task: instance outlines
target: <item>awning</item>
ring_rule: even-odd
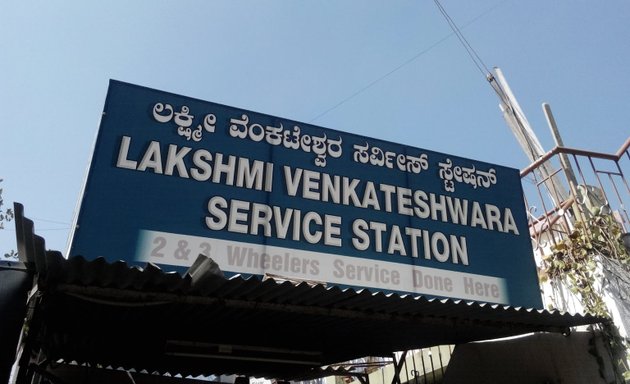
[[[321,367],[365,356],[391,356],[392,352],[446,344],[458,344],[535,332],[566,332],[570,327],[606,321],[596,317],[446,299],[442,300],[324,286],[237,277],[225,280],[210,259],[200,257],[187,274],[167,273],[151,264],[142,269],[121,262],[107,263],[103,258],[90,261],[77,257],[66,260],[57,252],[46,252],[46,257],[37,261],[38,284],[36,309],[32,324],[39,332],[33,341],[50,363],[59,361],[174,375],[238,374],[283,379],[318,376]]]

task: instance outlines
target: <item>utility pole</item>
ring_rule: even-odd
[[[531,127],[527,119],[510,88],[501,70],[495,67],[494,69],[495,75],[488,73],[488,81],[497,94],[500,100],[500,108],[503,114],[504,119],[516,138],[526,155],[532,163],[543,156],[545,152],[540,142]],[[539,169],[550,196],[555,205],[559,207],[561,202],[565,201],[569,196],[564,186],[556,173],[556,171],[550,163],[544,162]]]

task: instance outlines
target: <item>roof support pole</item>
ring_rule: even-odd
[[[369,377],[369,375],[367,374],[355,374],[355,376],[360,383],[363,384],[370,384]]]
[[[397,361],[395,353],[393,356],[394,366],[394,375],[392,379],[392,384],[401,384],[400,373],[401,371],[406,358],[407,351],[403,351],[399,360]]]
[[[31,367],[34,360],[35,353],[34,340],[38,331],[39,323],[37,320],[37,310],[40,300],[40,296],[37,292],[36,284],[31,290],[27,299],[27,306],[25,315],[25,319],[22,325],[16,350],[15,360],[11,370],[8,383],[11,384],[27,384],[31,382],[33,377],[34,372]]]

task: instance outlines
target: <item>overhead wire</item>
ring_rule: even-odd
[[[501,100],[502,104],[509,108],[509,112],[512,116],[522,132],[526,130],[524,121],[525,117],[520,115],[519,111],[514,106],[499,82],[495,81],[494,76],[476,51],[464,36],[460,29],[441,4],[439,0],[434,0],[434,2],[458,39],[467,52],[469,56],[477,68],[491,85],[491,86]],[[536,152],[530,140],[526,140],[526,143],[530,152],[531,156],[535,158],[535,154]]]
[[[483,68],[487,68],[476,52],[472,48],[463,35],[461,31],[446,12],[439,2],[435,0],[439,10],[447,20],[453,32],[443,37],[428,47],[420,51],[413,56],[386,73],[382,75],[322,112],[308,121],[311,123],[332,111],[338,108],[350,100],[366,91],[381,81],[413,62],[445,41],[455,34],[465,47],[467,46],[471,51],[469,54],[477,66],[479,66],[473,57],[477,57]],[[465,24],[464,28],[474,23],[481,18],[492,11],[507,0],[505,0],[489,8]],[[487,71],[487,74],[491,73]]]
[[[465,49],[473,62],[485,78],[490,72],[490,71],[483,61],[479,55],[465,37],[457,25],[446,11],[442,5],[438,0],[433,0],[438,9],[445,19],[458,39]]]
[[[54,220],[39,218],[32,218],[32,220],[55,224],[68,225],[68,226],[72,224],[71,223],[62,221],[58,221]]]
[[[373,86],[417,59],[437,46],[452,36],[452,34],[449,34],[436,42],[430,46],[419,52],[415,55],[393,69],[381,76],[377,78],[368,84],[347,97],[331,107],[321,113],[309,121],[312,122],[325,115],[331,111],[346,103],[348,101],[362,93]]]
[[[45,223],[62,225],[65,227],[43,228],[38,228],[38,231],[48,231],[67,230],[71,228],[71,223],[60,221],[33,217],[32,220],[36,223],[41,222]],[[9,232],[15,232],[15,230],[9,226],[9,228],[5,228],[2,230],[5,230]]]

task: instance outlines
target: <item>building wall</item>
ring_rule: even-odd
[[[602,343],[600,338],[589,332],[575,332],[567,336],[557,334],[539,333],[511,339],[463,344],[456,346],[443,382],[447,384],[464,382],[468,384],[483,383],[558,383],[591,384],[615,382],[607,352]],[[602,367],[598,363],[597,354],[602,358]],[[599,374],[602,369],[603,377]]]

